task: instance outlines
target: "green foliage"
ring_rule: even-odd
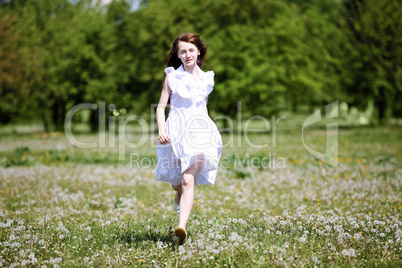
[[[7,157],[5,157],[6,153],[2,152],[3,156],[0,156],[1,162],[4,167],[19,166],[29,166],[33,164],[32,157],[31,159],[28,155],[30,151],[29,147],[18,147],[11,152],[7,154]]]
[[[0,90],[0,123],[4,124],[11,121],[13,114],[18,113],[22,102],[26,101],[28,95],[26,91],[26,80],[24,74],[26,56],[22,47],[22,32],[18,29],[17,14],[0,10]]]
[[[372,0],[364,1],[360,1],[344,0],[343,21],[340,21],[340,28],[344,30],[348,42],[341,45],[345,54],[344,63],[341,65],[346,69],[343,74],[343,78],[345,78],[345,89],[353,98],[353,104],[365,105],[368,99],[374,100],[379,112],[379,119],[388,124],[396,109],[399,116],[401,109],[399,104],[401,99],[402,87],[401,83],[402,79],[402,60],[401,56],[402,36],[402,23],[400,19],[402,15],[402,8],[398,0],[376,1]]]
[[[220,53],[212,60],[218,67],[218,75],[224,81],[217,81],[217,91],[220,96],[219,101],[216,105],[219,110],[225,107],[234,114],[233,104],[238,100],[243,102],[250,113],[255,114],[269,115],[287,109],[294,111],[302,104],[309,105],[326,101],[334,97],[333,93],[330,96],[326,90],[330,86],[336,92],[339,87],[333,76],[332,61],[336,61],[330,55],[330,48],[325,43],[325,37],[336,31],[335,27],[329,28],[328,22],[324,15],[318,15],[318,11],[311,9],[304,13],[295,5],[287,5],[278,1],[274,2],[267,1],[264,6],[254,6],[258,10],[263,10],[268,14],[258,17],[261,21],[248,25],[239,24],[228,26],[228,30],[214,36],[223,47],[214,50]],[[222,105],[220,100],[229,100]],[[229,57],[224,55],[230,53]]]
[[[38,164],[43,165],[59,165],[64,163],[81,164],[115,165],[122,162],[119,158],[119,151],[92,150],[86,149],[64,150],[35,150],[25,146],[21,147],[18,147],[10,151],[0,151],[0,166],[4,167],[23,166],[34,166]],[[156,155],[152,154],[141,154],[139,161],[145,159],[147,164],[148,162],[156,163]]]
[[[235,116],[237,102],[242,102],[243,113],[267,116],[285,111],[296,112],[310,110],[316,106],[322,106],[334,100],[342,100],[354,106],[366,107],[369,100],[374,100],[381,119],[387,120],[394,114],[399,115],[401,110],[401,58],[399,49],[401,45],[401,9],[397,0],[377,1],[316,1],[261,1],[209,0],[203,1],[189,0],[161,0],[143,1],[138,10],[132,11],[128,0],[114,0],[107,7],[88,0],[73,1],[61,0],[19,1],[11,0],[1,4],[0,17],[2,24],[0,39],[4,40],[0,51],[0,107],[2,123],[6,123],[15,117],[42,120],[46,131],[53,129],[62,130],[66,113],[74,106],[84,102],[113,104],[119,109],[125,108],[128,113],[149,117],[151,104],[156,104],[159,100],[163,71],[173,39],[182,32],[194,32],[200,34],[209,46],[205,69],[215,71],[215,89],[208,103],[210,110],[217,114]],[[91,110],[90,119],[92,130],[98,130],[98,112]]]
[[[68,162],[74,159],[73,157],[64,151],[51,150],[43,151],[33,151],[28,147],[19,147],[9,152],[0,152],[0,165],[4,167],[21,166],[32,166],[39,163],[48,165],[55,164],[59,164],[63,162]]]

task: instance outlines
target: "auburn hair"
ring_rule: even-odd
[[[182,34],[177,37],[174,41],[170,52],[168,56],[168,61],[166,67],[173,67],[176,69],[180,67],[182,63],[180,59],[178,57],[179,43],[180,41],[184,42],[191,43],[196,46],[200,53],[197,58],[197,64],[202,70],[202,68],[204,64],[207,51],[207,48],[203,41],[200,38],[200,36],[192,33],[185,33],[187,34]]]

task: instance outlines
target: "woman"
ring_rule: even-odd
[[[202,71],[207,49],[198,35],[189,33],[181,35],[174,40],[165,71],[166,75],[157,109],[157,121],[159,133],[157,149],[158,162],[156,171],[158,180],[170,183],[176,192],[174,203],[175,210],[179,215],[179,223],[175,233],[181,245],[187,236],[186,227],[187,221],[190,215],[194,199],[194,186],[201,184],[214,185],[218,166],[222,151],[222,143],[221,136],[215,124],[208,115],[207,104],[208,95],[212,92],[214,83],[214,75],[212,71],[206,72]],[[165,123],[165,109],[170,98],[170,105],[169,115]]]

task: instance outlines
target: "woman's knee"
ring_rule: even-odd
[[[194,176],[190,174],[185,174],[187,173],[183,174],[182,187],[185,188],[193,187],[194,185]]]
[[[181,191],[182,189],[182,184],[178,184],[180,185],[172,185],[172,188],[176,191]]]

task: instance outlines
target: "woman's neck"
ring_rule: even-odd
[[[196,78],[198,77],[198,69],[196,64],[195,64],[191,66],[187,66],[183,65],[184,72],[185,71],[189,73],[192,74],[193,77]]]

